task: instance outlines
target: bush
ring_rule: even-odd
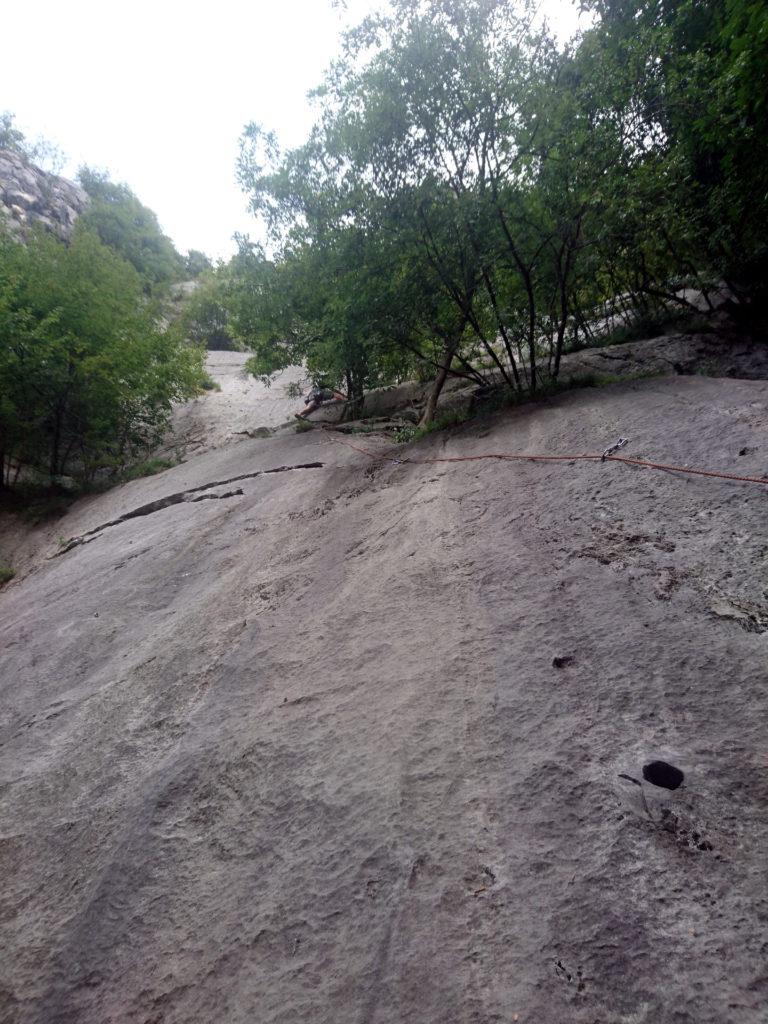
[[[120,474],[120,481],[126,482],[145,477],[155,475],[173,467],[176,463],[167,459],[153,458],[148,460],[136,463],[123,470]]]
[[[241,344],[233,338],[228,326],[228,315],[224,304],[225,292],[225,280],[219,273],[209,270],[201,273],[197,280],[197,286],[185,302],[182,317],[182,324],[187,337],[209,350],[223,351],[238,350],[242,348]]]
[[[220,392],[221,388],[220,384],[212,378],[210,374],[204,370],[201,379],[201,389],[205,391],[215,391]]]
[[[8,567],[0,566],[0,587],[15,577],[15,571]]]
[[[86,226],[96,232],[101,242],[131,264],[140,276],[147,292],[162,289],[171,282],[180,279],[185,272],[184,261],[169,238],[162,233],[154,212],[142,204],[127,185],[112,183],[106,174],[83,166],[78,173],[80,184],[93,200],[80,218]]]
[[[0,439],[0,469],[9,484],[11,465],[24,467],[21,479],[45,472],[50,479],[67,476],[86,482],[106,468],[118,467],[158,441],[168,424],[172,403],[200,393],[203,352],[188,345],[177,331],[157,329],[155,310],[146,300],[139,275],[79,222],[68,245],[38,231],[23,245],[0,233]]]
[[[395,440],[399,443],[405,443],[417,440],[429,434],[463,424],[471,417],[468,410],[452,410],[436,415],[432,422],[424,426],[418,426],[404,425],[396,430],[394,434]]]

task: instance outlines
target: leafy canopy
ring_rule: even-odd
[[[391,0],[388,12],[368,18],[346,36],[342,51],[316,91],[319,117],[305,144],[282,154],[274,134],[253,123],[243,132],[239,180],[268,231],[273,258],[241,258],[231,294],[239,335],[256,349],[254,367],[265,374],[297,359],[346,383],[353,394],[419,363],[468,376],[490,375],[511,388],[535,390],[540,380],[557,376],[563,350],[594,339],[604,326],[687,306],[692,288],[709,304],[724,284],[743,316],[764,317],[768,286],[768,6],[755,0],[583,0],[597,17],[592,27],[564,49],[539,27],[532,6],[502,0]]]
[[[162,233],[156,215],[147,207],[143,205],[127,185],[113,183],[105,173],[83,166],[78,173],[78,180],[92,201],[81,217],[86,226],[96,232],[102,243],[112,249],[131,264],[139,275],[148,294],[162,291],[170,283],[181,279],[185,273],[185,263],[169,238]]]
[[[0,378],[4,383],[0,397],[0,453],[4,480],[20,467],[29,467],[54,477],[66,474],[89,478],[101,469],[115,466],[158,439],[167,424],[172,402],[189,397],[198,390],[202,372],[202,354],[173,331],[157,330],[157,310],[147,302],[138,272],[100,241],[96,233],[80,221],[68,246],[42,231],[33,233],[24,245],[0,233]]]

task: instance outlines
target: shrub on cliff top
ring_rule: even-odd
[[[78,173],[79,183],[92,199],[91,204],[81,217],[84,223],[97,233],[102,243],[108,246],[130,263],[141,277],[146,291],[154,293],[162,289],[172,281],[181,279],[185,273],[184,261],[169,238],[163,234],[154,212],[142,204],[128,186],[111,182],[106,174],[83,166]]]

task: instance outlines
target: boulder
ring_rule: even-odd
[[[6,150],[0,150],[0,217],[10,228],[13,233],[22,236],[34,225],[40,225],[62,239],[69,237],[77,218],[84,210],[90,201],[86,192],[68,180],[46,172],[29,163],[22,154]]]

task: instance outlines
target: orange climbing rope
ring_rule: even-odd
[[[574,454],[556,455],[497,453],[486,453],[478,455],[437,457],[420,459],[412,458],[394,458],[390,455],[372,452],[333,435],[331,440],[342,444],[372,459],[400,464],[424,464],[477,461],[491,459],[510,461],[554,462],[559,461],[613,461],[648,468],[740,482],[760,484],[768,486],[768,479],[679,466],[645,460],[605,454]]]

